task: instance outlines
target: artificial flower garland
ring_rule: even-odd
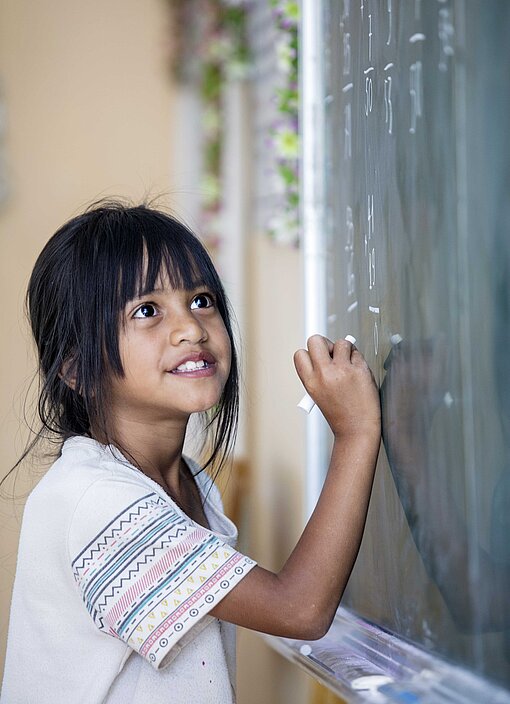
[[[250,73],[250,56],[246,25],[247,15],[253,0],[168,0],[173,10],[176,46],[172,68],[179,81],[193,80],[197,83],[202,102],[203,156],[201,223],[209,246],[214,250],[221,246],[221,236],[219,220],[222,204],[221,166],[224,122],[222,112],[222,95],[226,82],[247,79]],[[268,233],[276,242],[297,244],[299,237],[299,183],[298,166],[299,160],[298,103],[298,38],[299,4],[289,0],[269,0],[277,34],[276,52],[279,83],[275,97],[278,118],[271,127],[269,136],[274,158],[274,188],[281,197],[280,208],[267,224]]]

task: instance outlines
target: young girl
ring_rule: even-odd
[[[2,701],[8,704],[205,702],[223,704],[234,701],[234,624],[283,637],[317,639],[327,631],[337,608],[357,554],[363,530],[380,439],[379,394],[370,371],[359,351],[344,339],[333,344],[319,335],[308,339],[308,349],[295,352],[297,374],[325,416],[334,435],[331,463],[320,500],[296,547],[279,573],[269,572],[235,550],[236,527],[223,515],[219,493],[203,467],[220,468],[233,444],[238,408],[238,371],[227,300],[209,256],[194,235],[174,218],[145,206],[129,207],[116,203],[102,203],[68,222],[50,239],[37,260],[28,287],[28,308],[39,356],[42,379],[39,407],[45,433],[60,439],[60,456],[30,495],[24,514],[10,622]],[[181,453],[190,415],[202,413],[212,434],[210,458],[201,467]]]

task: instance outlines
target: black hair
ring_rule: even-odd
[[[127,302],[152,290],[162,272],[167,273],[172,288],[190,290],[203,285],[213,293],[231,343],[231,368],[219,403],[205,414],[209,441],[209,457],[201,467],[213,466],[219,471],[232,450],[237,429],[239,384],[237,359],[229,304],[221,282],[209,255],[199,239],[183,224],[167,213],[144,204],[128,205],[118,201],[101,201],[67,222],[49,240],[37,259],[28,285],[27,310],[39,357],[40,386],[38,401],[38,413],[42,427],[22,457],[20,462],[43,436],[60,442],[74,435],[91,435],[93,430],[110,442],[108,430],[108,384],[113,375],[124,375],[119,349],[119,332],[122,313]]]

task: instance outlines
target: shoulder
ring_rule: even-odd
[[[115,450],[86,437],[73,437],[64,443],[59,457],[33,491],[27,501],[24,514],[24,523],[27,531],[41,530],[41,517],[44,518],[45,531],[67,538],[68,548],[71,554],[75,554],[95,536],[105,530],[111,524],[116,522],[127,523],[142,512],[153,511],[157,506],[166,504],[153,485],[141,472],[131,465]]]
[[[43,477],[32,492],[27,502],[27,506],[36,506],[37,504],[71,508],[98,482],[123,482],[130,483],[137,478],[137,471],[118,455],[109,447],[104,446],[90,438],[79,436],[66,440],[61,449],[60,455]]]
[[[94,454],[94,448],[82,458],[82,468],[87,474],[88,480],[76,498],[69,529],[69,547],[72,554],[93,537],[108,530],[110,526],[126,526],[130,523],[140,521],[142,515],[152,515],[153,513],[173,511],[173,505],[163,497],[151,481],[139,470],[130,464],[113,448],[100,446],[99,452]]]

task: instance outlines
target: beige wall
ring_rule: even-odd
[[[139,198],[147,192],[168,191],[172,184],[170,144],[173,94],[165,48],[166,12],[164,0],[38,0],[0,0],[0,79],[8,113],[7,152],[11,197],[0,210],[0,286],[2,343],[0,347],[0,475],[15,461],[24,441],[20,429],[20,400],[34,366],[26,325],[19,318],[26,283],[36,255],[54,230],[88,201],[111,193]],[[5,500],[0,503],[0,659],[2,663],[17,542],[20,505]]]
[[[281,568],[299,538],[303,523],[302,489],[304,476],[304,414],[296,406],[303,393],[301,384],[294,370],[293,352],[303,345],[303,303],[301,251],[272,243],[266,235],[252,237],[248,244],[248,306],[249,310],[246,345],[247,363],[247,410],[248,452],[251,470],[250,497],[247,522],[249,527],[250,554],[266,568],[276,570]],[[241,704],[284,703],[303,704],[308,701],[310,678],[271,650],[259,637],[247,631],[241,631],[239,638],[239,699]]]
[[[170,81],[166,48],[167,22],[164,0],[91,0],[86,3],[76,0],[0,0],[0,76],[8,113],[7,153],[11,191],[10,199],[0,210],[0,279],[2,344],[0,348],[0,475],[12,465],[23,445],[24,435],[20,421],[21,401],[34,365],[27,328],[20,315],[25,287],[34,259],[51,233],[86,202],[103,195],[123,195],[139,198],[147,192],[175,192],[165,202],[182,206],[181,180],[186,178],[186,166],[172,162],[176,94]],[[300,251],[274,246],[265,236],[252,237],[248,245],[247,319],[245,347],[247,358],[247,442],[250,476],[243,523],[250,553],[267,568],[279,568],[296,542],[302,522],[301,490],[304,467],[304,418],[295,407],[302,390],[291,363],[294,350],[303,343]],[[294,702],[307,702],[308,678],[269,649],[256,634],[240,632],[239,674],[239,702],[243,704]],[[3,658],[22,501],[0,501],[0,664]],[[31,481],[17,487],[20,493]]]

